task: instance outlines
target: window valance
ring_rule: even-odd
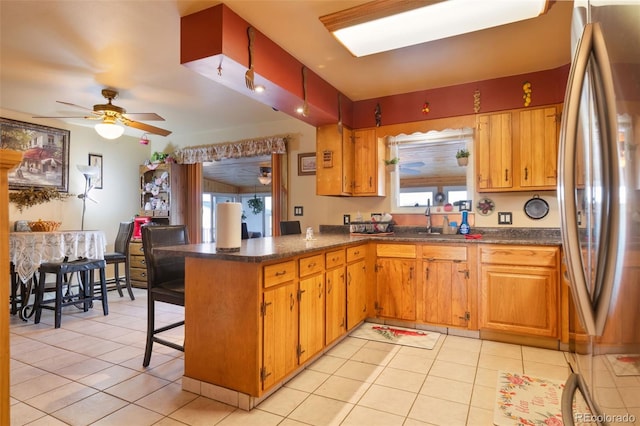
[[[249,139],[240,141],[191,147],[182,148],[175,151],[173,155],[178,163],[185,164],[192,164],[216,161],[228,158],[235,158],[261,156],[275,154],[282,154],[286,153],[286,147],[287,137],[279,136],[274,136],[265,138]]]

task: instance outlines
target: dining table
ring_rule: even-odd
[[[31,293],[35,275],[41,263],[52,262],[61,262],[66,259],[75,260],[80,258],[99,259],[104,259],[106,244],[106,236],[103,230],[62,230],[46,232],[9,232],[9,259],[18,278],[26,287],[26,297],[19,315],[24,319],[31,315],[26,314],[27,302]]]

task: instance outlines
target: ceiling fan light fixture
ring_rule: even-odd
[[[98,134],[103,138],[111,140],[119,138],[124,132],[124,127],[119,125],[115,124],[115,122],[111,123],[107,122],[106,117],[104,123],[99,123],[95,125],[95,129]]]
[[[359,57],[410,46],[489,28],[536,17],[546,12],[549,6],[549,0],[506,1],[453,0],[432,2],[428,5],[420,7],[424,3],[415,1],[397,2],[390,0],[378,0],[321,17],[321,22],[354,56]]]
[[[272,179],[272,171],[271,167],[264,166],[260,166],[260,173],[258,177],[258,181],[263,185],[267,185],[271,183]]]

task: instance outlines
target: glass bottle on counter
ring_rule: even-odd
[[[468,223],[468,212],[463,210],[462,215],[462,222],[460,225],[459,229],[459,233],[463,235],[466,235],[470,233],[470,227]]]

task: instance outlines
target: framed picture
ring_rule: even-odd
[[[298,176],[307,175],[315,175],[316,171],[316,153],[302,153],[298,155]]]
[[[18,166],[9,172],[8,177],[9,189],[17,190],[31,188],[53,187],[60,192],[68,192],[68,174],[70,131],[3,118],[0,118],[0,148],[14,150],[23,152],[23,160]]]
[[[91,179],[90,184],[96,189],[103,189],[103,158],[101,154],[96,154],[88,153],[88,165],[97,167],[101,170],[97,177]]]

